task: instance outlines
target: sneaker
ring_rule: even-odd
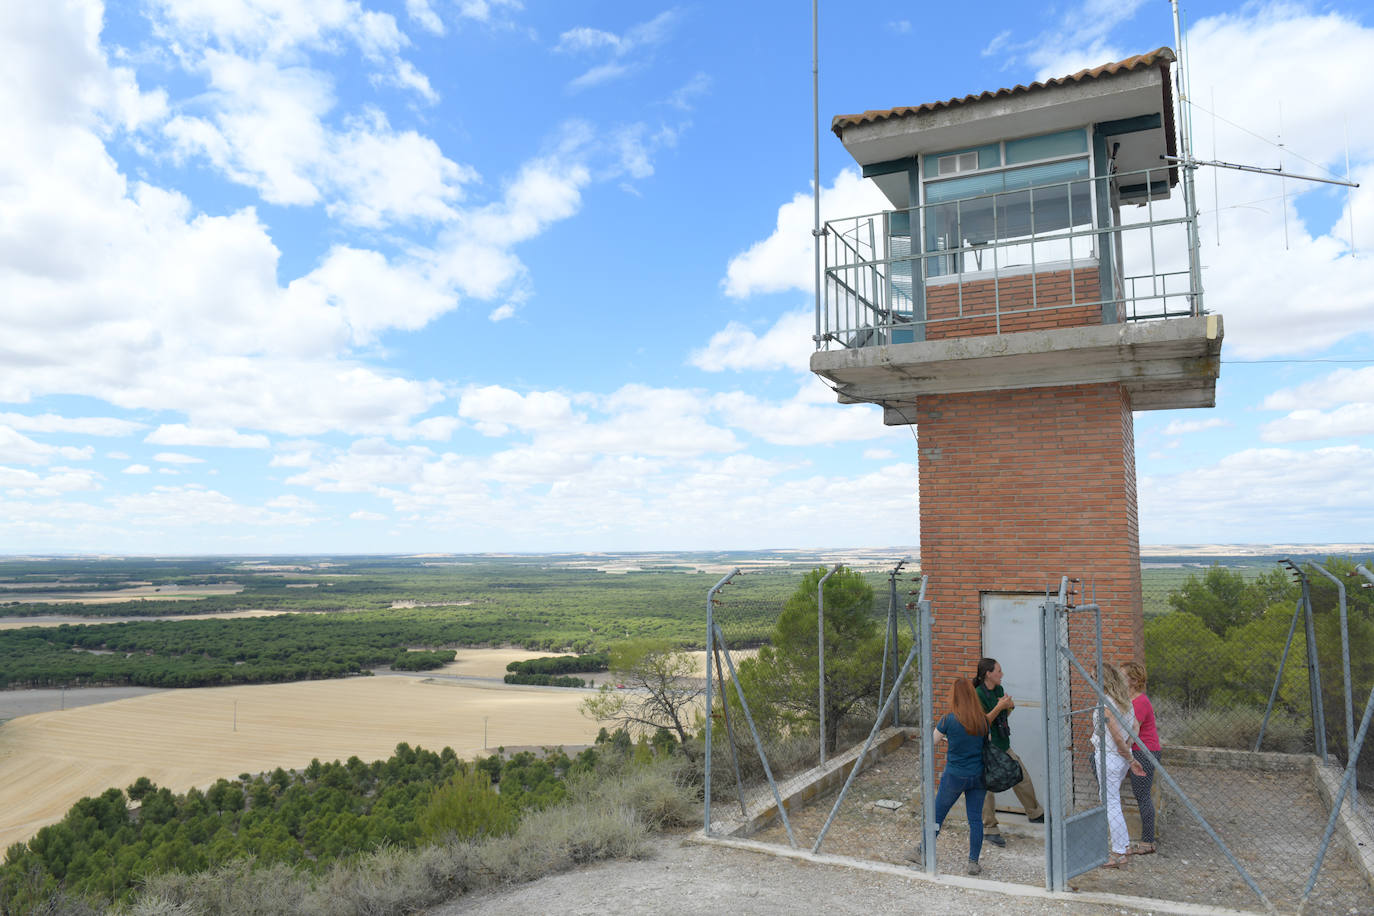
[[[992,845],[1003,849],[1007,844],[1006,839],[999,834],[986,834],[983,839]]]
[[[982,870],[980,864],[975,860],[969,860],[967,868],[967,874],[972,875],[976,875],[980,874]]]
[[[1036,817],[1029,819],[1029,823],[1036,824],[1044,824],[1044,817],[1043,813]]]
[[[909,847],[903,854],[906,861],[919,864],[924,863],[923,847],[922,843],[918,843],[913,846]]]

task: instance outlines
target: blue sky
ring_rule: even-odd
[[[811,20],[809,3],[538,3],[513,0],[170,0],[118,3],[59,0],[0,6],[0,469],[0,552],[202,553],[636,550],[918,544],[914,430],[883,427],[876,407],[842,406],[806,370],[811,344]],[[1187,5],[1197,155],[1321,174],[1351,172],[1359,191],[1204,169],[1199,178],[1207,307],[1224,315],[1227,330],[1217,408],[1136,415],[1142,543],[1368,543],[1374,540],[1374,120],[1366,117],[1374,26],[1362,4]],[[822,8],[820,117],[932,101],[1061,75],[1174,43],[1167,3],[1124,2],[1041,5],[873,5]],[[820,140],[825,215],[869,213],[883,204],[827,129]]]

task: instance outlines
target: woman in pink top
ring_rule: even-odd
[[[1151,854],[1156,851],[1154,822],[1155,812],[1151,793],[1155,768],[1137,745],[1132,748],[1135,760],[1139,762],[1143,771],[1139,776],[1132,767],[1130,783],[1137,802],[1141,824],[1141,840],[1131,846],[1131,853],[1140,855]],[[1121,666],[1130,685],[1131,698],[1137,725],[1137,733],[1145,746],[1157,758],[1161,748],[1152,704],[1144,692],[1147,682],[1147,675],[1143,666],[1133,661]]]

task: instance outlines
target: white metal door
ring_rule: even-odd
[[[1047,736],[1045,730],[1043,684],[1042,607],[1044,594],[982,593],[982,653],[1000,662],[1003,672],[1002,689],[1015,700],[1015,709],[1010,713],[1011,747],[1020,758],[1043,804],[1046,781],[1045,765]],[[1021,812],[1023,809],[1012,790],[997,794],[997,809]]]

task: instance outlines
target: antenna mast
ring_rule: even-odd
[[[812,0],[813,27],[812,32],[813,147],[813,242],[814,258],[813,277],[815,289],[815,339],[818,343],[821,339],[822,291],[821,258],[822,234],[820,220],[820,180],[818,72],[818,0]]]
[[[1179,101],[1178,120],[1181,150],[1183,160],[1180,164],[1183,170],[1184,200],[1188,229],[1189,264],[1191,285],[1194,291],[1193,314],[1202,314],[1202,288],[1200,264],[1200,244],[1193,172],[1196,167],[1192,155],[1190,117],[1188,105],[1189,99],[1185,77],[1184,54],[1178,0],[1170,0],[1175,34],[1176,58],[1175,77]]]

